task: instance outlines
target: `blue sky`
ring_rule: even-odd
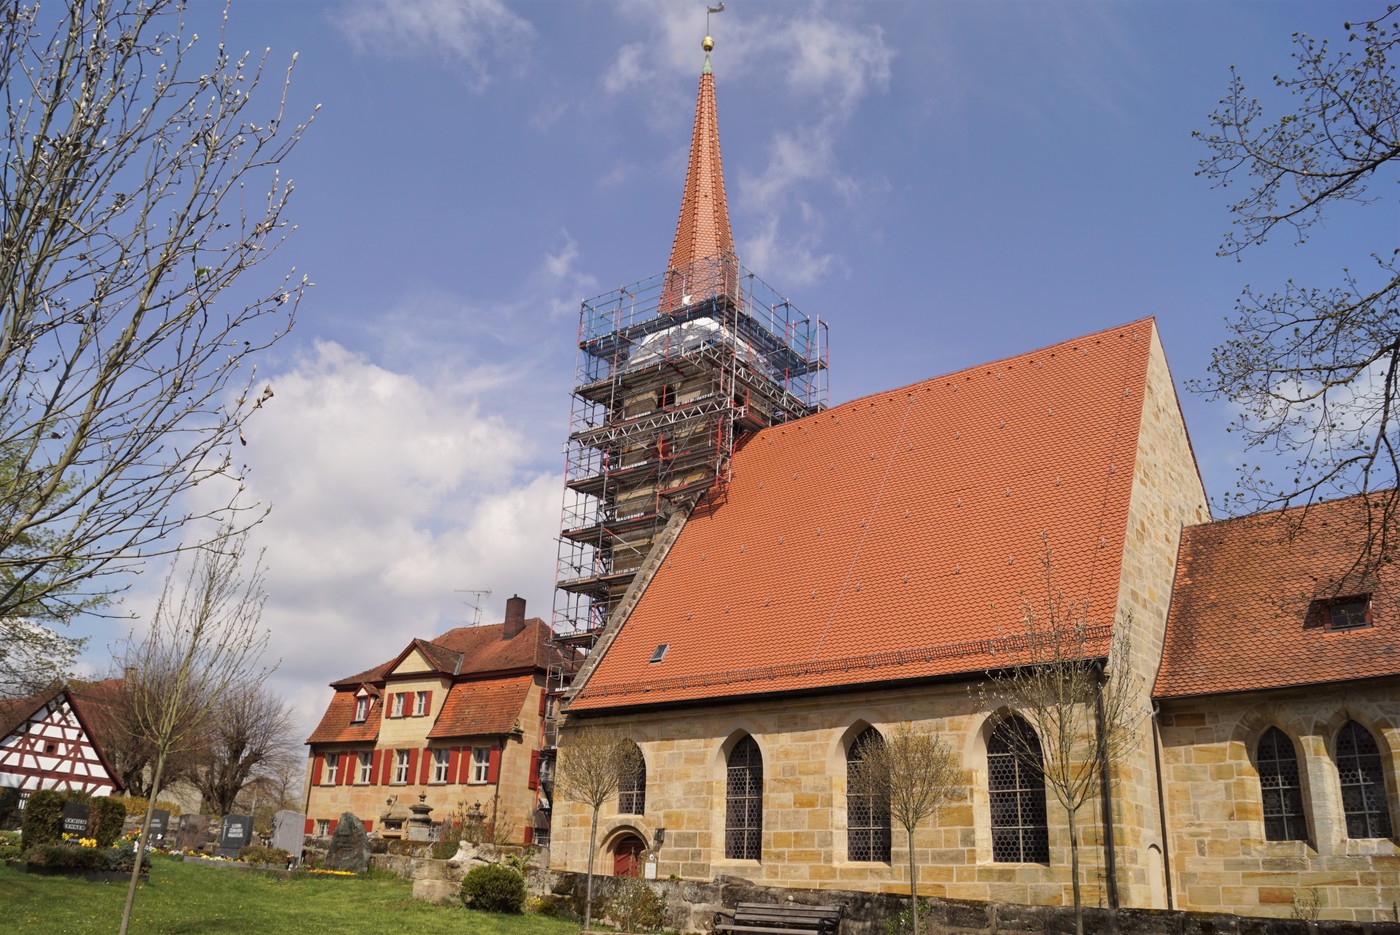
[[[490,588],[483,617],[496,621],[511,592],[548,619],[578,301],[662,270],[667,260],[681,193],[705,24],[704,0],[503,3],[495,0],[235,0],[229,23],[232,49],[269,47],[274,80],[295,51],[291,114],[320,112],[283,171],[297,183],[290,214],[300,229],[271,265],[295,266],[313,279],[293,333],[262,361],[277,395],[247,430],[252,492],[274,507],[258,534],[272,570],[266,618],[281,665],[273,680],[310,724],[329,700],[325,683],[390,657],[412,636],[431,636],[471,619],[462,589]],[[1225,431],[1229,410],[1184,390],[1185,380],[1202,375],[1242,287],[1279,288],[1287,277],[1323,286],[1396,242],[1394,179],[1383,182],[1380,203],[1337,212],[1305,247],[1281,238],[1239,262],[1215,257],[1230,199],[1192,174],[1205,149],[1191,138],[1224,92],[1232,63],[1276,115],[1270,76],[1289,70],[1292,31],[1342,38],[1341,22],[1380,14],[1384,4],[1344,2],[730,2],[710,27],[729,204],[741,260],[808,314],[830,322],[832,401],[838,402],[1150,315],[1156,315],[1211,498],[1227,493],[1242,455]],[[87,661],[101,667],[119,627],[96,629]],[[156,575],[145,576],[126,604],[143,613]],[[260,91],[270,108],[275,80]]]

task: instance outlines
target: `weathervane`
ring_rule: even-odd
[[[710,35],[710,16],[724,11],[724,3],[720,2],[717,6],[707,6],[706,31],[706,35],[702,43],[704,49],[707,53],[713,48],[714,42]]]

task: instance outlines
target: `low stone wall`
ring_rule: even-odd
[[[684,933],[709,932],[714,912],[746,901],[843,907],[842,935],[885,935],[882,923],[907,907],[908,899],[892,894],[765,887],[734,878],[720,878],[711,883],[677,880],[648,881],[667,903],[667,927]],[[1400,935],[1400,922],[1305,921],[1160,910],[1109,910],[1085,908],[1085,932],[1125,935]],[[1074,932],[1074,913],[1072,907],[1041,907],[944,899],[928,899],[936,931],[950,935],[1061,935]],[[586,875],[562,871],[536,870],[527,875],[530,892],[537,897],[550,896],[581,916]],[[600,906],[610,894],[616,878],[594,876],[594,906]]]

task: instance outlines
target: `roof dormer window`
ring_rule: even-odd
[[[364,722],[367,718],[369,707],[369,699],[367,695],[361,694],[356,700],[356,705],[353,720],[354,723]]]
[[[1323,609],[1326,629],[1334,631],[1355,630],[1372,626],[1370,594],[1336,598],[1326,602]]]

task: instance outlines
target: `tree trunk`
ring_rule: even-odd
[[[583,930],[587,931],[591,925],[592,889],[594,866],[594,857],[599,808],[595,806],[593,809],[590,830],[586,880],[585,906]]]
[[[914,828],[906,827],[910,876],[912,929],[914,935],[919,935],[920,930],[919,925],[917,887],[917,866],[914,845]]]
[[[121,920],[119,935],[127,935],[141,868],[147,840],[165,763],[165,757],[162,753],[157,759],[155,772],[150,788],[150,794],[135,852],[135,859]]]
[[[1067,809],[1071,854],[1071,865],[1073,902],[1075,917],[1075,929],[1076,935],[1083,935],[1084,931],[1080,885],[1079,858],[1079,844],[1077,839],[1076,822],[1076,812],[1072,809]]]

